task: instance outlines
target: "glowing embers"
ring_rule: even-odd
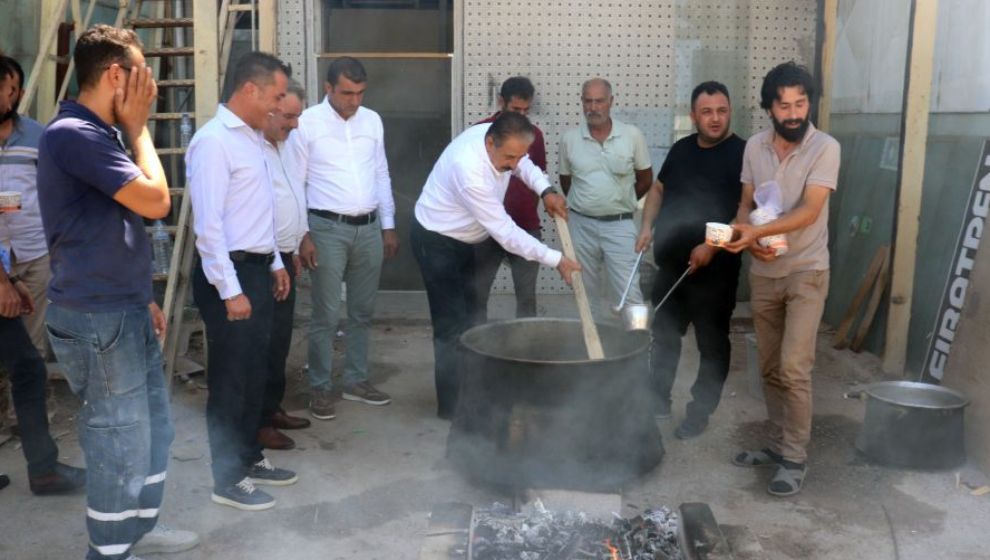
[[[642,514],[629,519],[616,516],[610,524],[592,519],[584,512],[549,512],[538,499],[526,512],[514,512],[507,506],[495,503],[491,508],[475,510],[468,560],[683,560],[677,541],[679,516],[666,507],[647,510]]]

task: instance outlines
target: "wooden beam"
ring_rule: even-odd
[[[819,67],[821,79],[821,89],[818,108],[817,128],[828,133],[830,126],[830,115],[831,111],[833,79],[832,78],[838,21],[838,0],[822,0],[822,15],[823,35],[819,60]]]
[[[34,114],[36,119],[44,124],[54,116],[55,104],[55,63],[52,57],[52,47],[56,37],[59,25],[64,19],[68,0],[43,0],[39,34],[42,38],[39,44],[38,52],[26,83],[24,87],[25,91],[19,111],[23,114],[29,112],[33,100],[37,102],[37,108]]]
[[[72,0],[71,6],[73,20],[75,24],[74,35],[77,41],[79,37],[89,26],[97,0],[90,0],[84,20],[80,21],[80,7],[79,0]],[[56,99],[61,100],[65,98],[70,83],[74,75],[74,59],[70,59],[63,81]],[[117,15],[123,11],[122,9]]]
[[[938,0],[914,0],[912,4],[909,47],[905,80],[905,91],[902,116],[900,161],[897,187],[898,197],[895,215],[890,305],[888,310],[883,365],[884,370],[890,373],[904,374],[911,314],[928,131],[932,83]]]
[[[194,0],[193,5],[194,31],[194,70],[196,98],[195,103],[195,113],[197,126],[201,127],[214,115],[219,101],[218,54],[218,21],[219,17],[216,2],[211,0]]]
[[[260,0],[258,4],[258,11],[257,11],[259,31],[259,50],[274,54],[277,52],[277,12],[275,0]]]

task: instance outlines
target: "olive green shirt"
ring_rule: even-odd
[[[638,204],[635,190],[635,172],[651,168],[651,161],[645,138],[641,131],[633,125],[626,124],[613,118],[611,131],[604,143],[600,143],[592,137],[586,123],[568,131],[560,138],[558,174],[571,177],[571,186],[567,196],[568,206],[582,214],[590,216],[603,216],[634,212]]]
[[[755,189],[767,182],[775,182],[780,186],[782,194],[783,213],[789,212],[802,203],[807,185],[813,185],[836,190],[841,156],[840,144],[832,137],[809,124],[809,128],[801,142],[783,161],[779,160],[773,146],[774,133],[772,129],[762,131],[752,136],[746,143],[740,182],[752,184]],[[829,270],[828,235],[829,204],[827,199],[815,222],[810,225],[786,234],[789,248],[786,254],[770,262],[752,261],[751,274],[772,278],[781,278],[797,272]]]

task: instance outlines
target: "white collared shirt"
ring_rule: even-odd
[[[279,251],[285,253],[298,253],[300,242],[308,230],[307,223],[307,209],[304,189],[287,165],[285,154],[287,150],[284,141],[275,145],[265,139],[264,149],[275,197],[275,214],[276,236]]]
[[[354,115],[345,121],[331,106],[328,99],[324,98],[323,102],[307,109],[301,115],[298,128],[291,134],[287,144],[291,157],[291,166],[298,171],[301,182],[305,187],[308,208],[331,211],[339,214],[355,216],[378,211],[383,229],[395,229],[395,207],[387,161],[385,156],[383,124],[379,114],[361,106]]]
[[[511,175],[515,175],[537,194],[541,193],[551,185],[543,172],[525,155],[513,172],[500,172],[493,166],[485,145],[485,135],[491,123],[482,123],[469,128],[454,139],[441,155],[428,178],[415,207],[415,217],[425,229],[471,244],[478,243],[491,236],[508,251],[532,261],[538,261],[546,266],[556,267],[561,258],[561,253],[546,246],[518,226],[506,212],[503,202]]]
[[[264,254],[275,252],[275,260],[271,267],[272,271],[284,268],[275,244],[274,197],[263,147],[264,138],[261,132],[252,128],[224,106],[220,104],[215,117],[198,130],[191,141],[186,154],[187,185],[194,215],[194,230],[197,236],[196,243],[206,278],[218,291],[222,299],[228,299],[242,293],[235,269],[229,255],[233,250]]]

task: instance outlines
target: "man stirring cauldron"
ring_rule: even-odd
[[[475,292],[475,245],[492,237],[509,252],[557,269],[566,282],[570,282],[571,273],[580,270],[579,264],[545,245],[518,226],[506,212],[503,201],[510,177],[517,177],[542,198],[548,213],[567,219],[565,199],[551,187],[545,175],[526,156],[534,137],[533,125],[521,113],[503,112],[494,122],[472,126],[453,140],[441,155],[428,178],[416,205],[411,234],[411,244],[426,287],[433,329],[438,416],[448,420],[454,413],[459,387],[456,345],[459,337],[472,323],[477,303]]]

